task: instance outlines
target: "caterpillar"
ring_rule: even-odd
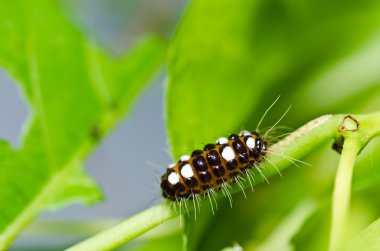
[[[206,195],[215,190],[219,190],[232,182],[237,182],[239,185],[239,179],[242,175],[247,174],[249,180],[250,169],[263,161],[267,152],[267,142],[257,133],[244,130],[238,134],[231,134],[228,138],[222,137],[217,140],[215,144],[208,144],[204,146],[203,150],[195,150],[189,155],[185,155],[181,156],[177,163],[171,164],[161,178],[161,187],[163,197],[174,202],[180,202],[184,199],[190,199],[198,198],[194,195]]]

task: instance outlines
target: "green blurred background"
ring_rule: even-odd
[[[258,1],[214,1],[135,0],[61,0],[63,14],[84,33],[112,55],[122,55],[137,38],[149,34],[157,35],[170,41],[167,62],[153,84],[138,102],[129,119],[121,123],[100,145],[86,163],[87,170],[99,182],[105,193],[106,201],[90,208],[73,205],[56,212],[43,213],[16,241],[10,250],[60,250],[125,218],[160,201],[160,193],[156,179],[171,160],[168,151],[177,156],[229,132],[242,129],[254,129],[263,112],[277,96],[281,98],[264,122],[262,128],[267,128],[274,124],[289,105],[293,107],[280,124],[295,129],[317,116],[328,113],[362,113],[380,110],[380,2],[375,0],[353,1],[302,1],[280,0]],[[295,250],[326,250],[329,235],[330,199],[334,176],[339,157],[331,148],[330,143],[323,146],[306,159],[312,166],[291,167],[280,177],[271,178],[271,184],[259,184],[246,200],[241,194],[234,195],[234,207],[230,209],[227,201],[221,200],[216,216],[210,216],[210,210],[205,207],[196,223],[192,218],[187,227],[190,250],[220,250],[236,242],[248,250],[291,250],[289,242]],[[354,234],[380,216],[380,204],[378,200],[380,174],[379,141],[370,144],[360,155],[354,176],[353,195],[352,230]],[[11,80],[4,72],[0,72],[0,137],[11,141],[16,147],[19,143],[19,134],[28,111]],[[178,222],[174,220],[126,245],[122,250],[179,250],[182,239]]]

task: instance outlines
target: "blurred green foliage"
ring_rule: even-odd
[[[22,229],[42,210],[47,207],[56,207],[76,201],[93,204],[103,197],[96,183],[82,170],[82,163],[89,152],[96,144],[130,108],[137,96],[146,87],[149,80],[161,64],[165,49],[164,43],[158,39],[148,38],[140,41],[129,54],[121,58],[113,58],[103,52],[87,39],[63,16],[61,8],[58,1],[32,1],[0,2],[1,13],[0,18],[0,64],[18,83],[30,107],[29,121],[25,129],[20,149],[13,149],[8,142],[2,141],[0,147],[0,249],[6,248]]]
[[[262,127],[269,127],[275,123],[289,104],[293,105],[291,111],[280,124],[296,128],[313,118],[324,113],[361,113],[380,109],[380,3],[376,1],[281,1],[277,0],[263,1],[194,1],[189,3],[169,48],[169,81],[167,97],[167,126],[174,158],[201,147],[202,143],[211,142],[221,135],[245,129],[254,129],[263,112],[280,93],[283,97]],[[240,194],[234,196],[234,207],[230,209],[227,201],[223,201],[214,217],[208,218],[205,225],[190,219],[188,231],[189,250],[220,250],[236,241],[248,250],[266,250],[265,247],[274,247],[278,250],[327,250],[330,222],[330,200],[333,179],[338,161],[338,155],[330,150],[331,145],[325,145],[306,160],[314,166],[285,171],[282,178],[271,179],[271,185],[263,184],[256,187],[254,195],[249,195],[247,200]],[[352,236],[380,215],[380,208],[375,201],[377,196],[362,197],[371,190],[378,191],[380,159],[360,160],[354,179],[354,190],[362,183],[362,192],[353,194]],[[307,201],[314,201],[317,207],[304,216],[304,222],[292,233],[285,233],[290,238],[281,246],[278,238],[268,238],[286,228],[284,222],[291,213]],[[376,145],[360,154],[365,157],[380,150]]]
[[[277,0],[261,1],[194,0],[189,2],[170,43],[168,58],[168,81],[166,91],[166,121],[171,150],[175,158],[229,133],[243,129],[254,130],[263,112],[280,93],[282,98],[263,125],[261,131],[275,123],[290,103],[294,107],[280,124],[296,128],[322,113],[361,113],[380,109],[380,2],[375,0],[353,1],[334,0],[284,1]],[[101,194],[94,182],[81,170],[81,161],[96,142],[94,136],[105,134],[114,122],[129,110],[132,102],[146,85],[148,79],[162,62],[163,44],[156,40],[145,40],[132,49],[132,53],[121,59],[112,59],[91,43],[63,17],[55,1],[34,1],[0,2],[4,15],[0,15],[0,65],[20,83],[33,112],[21,149],[13,149],[4,141],[0,146],[0,231],[8,230],[41,194],[48,194],[31,213],[32,217],[46,206],[79,199],[86,202],[96,202]],[[292,168],[270,180],[271,184],[259,184],[246,200],[240,193],[235,195],[232,210],[226,200],[222,200],[214,217],[206,204],[195,222],[191,216],[186,222],[188,250],[219,250],[237,243],[247,250],[268,250],[269,246],[281,250],[327,250],[330,221],[330,202],[334,176],[339,156],[330,150],[330,145],[324,145],[306,159],[313,167]],[[380,151],[379,143],[372,142],[360,155],[354,175],[351,235],[354,236],[380,215],[380,203],[376,200],[380,182],[380,159],[376,153]],[[151,238],[142,238],[126,245],[122,250],[178,250],[182,242],[179,228],[171,226],[176,231]],[[57,196],[50,196],[50,182],[58,176],[58,188],[66,188]],[[377,232],[370,227],[360,234],[369,240],[378,241]],[[15,228],[17,233],[31,218]]]

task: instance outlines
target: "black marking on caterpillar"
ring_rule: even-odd
[[[181,157],[177,163],[170,165],[166,172],[161,178],[161,185],[163,197],[171,201],[178,202],[185,200],[193,200],[197,199],[198,195],[211,195],[216,190],[221,190],[229,199],[231,204],[231,197],[229,194],[228,187],[231,182],[235,182],[243,189],[241,183],[242,175],[247,174],[247,177],[250,182],[250,169],[256,166],[264,160],[267,153],[267,143],[258,133],[254,132],[242,131],[239,135],[231,134],[228,139],[223,137],[218,139],[216,144],[206,144],[203,150],[194,150],[191,155],[185,155]]]

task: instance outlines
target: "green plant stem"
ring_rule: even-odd
[[[378,251],[380,246],[380,218],[379,218],[373,222],[365,228],[351,240],[345,246],[345,251],[355,251],[359,250],[374,251]]]
[[[354,165],[356,157],[361,148],[361,142],[355,137],[347,137],[345,140],[336,176],[333,194],[332,211],[332,220],[330,236],[330,242],[329,251],[336,251],[341,245],[344,239],[347,226],[347,222],[350,205],[351,184]]]
[[[83,250],[110,250],[115,248],[138,236],[168,220],[178,215],[179,214],[165,205],[167,204],[162,203],[139,213],[112,228],[105,231],[66,250],[68,251]]]

